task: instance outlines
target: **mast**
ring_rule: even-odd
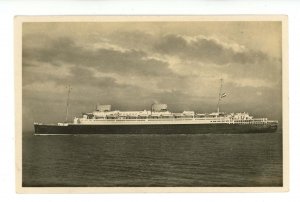
[[[220,109],[220,103],[222,96],[222,92],[223,80],[221,77],[220,81],[220,85],[219,96],[217,107],[217,112],[219,115]]]
[[[65,121],[67,124],[68,119],[69,105],[69,100],[71,88],[69,84],[68,87],[68,93],[66,105],[66,114]]]

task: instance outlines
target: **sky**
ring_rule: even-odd
[[[185,110],[191,110],[203,113],[216,112],[221,78],[223,79],[223,92],[228,94],[221,102],[220,110],[226,112],[248,112],[254,116],[282,120],[282,49],[281,22],[271,21],[227,21],[154,22],[29,22],[23,23],[22,48],[22,84],[23,130],[33,130],[33,122],[54,123],[65,121],[65,115],[68,85],[71,85],[69,116],[69,121],[85,112],[92,112],[97,104],[111,104],[114,110],[149,110],[152,103],[167,103],[169,111],[178,112]]]

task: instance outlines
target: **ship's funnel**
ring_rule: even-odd
[[[97,105],[96,110],[97,111],[104,112],[111,111],[111,105]]]
[[[152,107],[152,111],[155,112],[167,111],[167,104],[153,104]]]

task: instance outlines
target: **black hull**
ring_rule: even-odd
[[[212,133],[221,134],[228,134],[251,133],[269,133],[277,131],[277,123],[259,124],[229,124],[221,123],[219,124],[171,124],[131,125],[88,125],[72,124],[65,126],[52,125],[40,124],[35,124],[34,127],[36,135],[57,134],[121,134],[208,134]]]

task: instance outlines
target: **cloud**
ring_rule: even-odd
[[[220,64],[237,63],[243,64],[260,62],[268,59],[267,55],[260,51],[248,50],[244,47],[235,43],[231,44],[223,42],[223,43],[216,39],[200,36],[192,37],[188,37],[179,35],[171,34],[167,34],[155,45],[155,49],[162,54],[175,55],[183,59],[197,60],[203,62]]]
[[[154,47],[152,47],[154,43],[158,40],[158,37],[150,33],[144,32],[137,30],[133,30],[129,31],[121,31],[113,32],[109,38],[111,43],[119,44],[120,46],[125,47],[129,49],[134,49],[138,47],[143,50],[148,51],[149,51]]]
[[[36,60],[40,62],[49,63],[55,65],[59,62],[70,64],[75,64],[84,67],[92,67],[101,72],[112,72],[124,75],[137,75],[150,77],[155,76],[171,75],[173,72],[168,68],[168,64],[166,62],[152,58],[147,58],[147,54],[141,50],[127,49],[121,49],[123,50],[100,48],[96,49],[88,49],[76,44],[74,41],[69,38],[63,37],[64,38],[51,39],[43,46],[39,48],[33,48],[33,49],[25,47],[23,50],[24,65],[29,60]]]

